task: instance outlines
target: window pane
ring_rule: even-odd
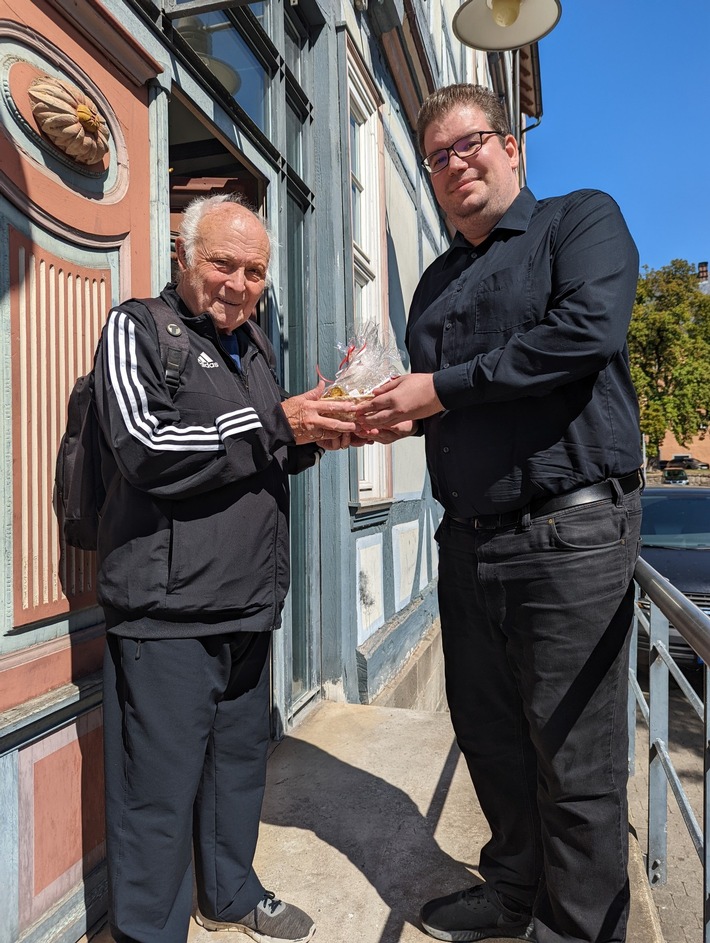
[[[175,19],[175,28],[195,51],[203,62],[259,127],[265,131],[267,127],[267,95],[269,83],[269,75],[226,15],[219,11]]]
[[[356,119],[351,114],[350,121],[350,156],[351,172],[355,177],[360,177],[359,135],[360,127]]]
[[[354,319],[356,327],[360,327],[363,322],[363,286],[357,279],[354,284]]]
[[[285,19],[285,46],[284,51],[286,63],[291,70],[297,80],[302,84],[301,63],[301,51],[303,44],[303,40],[288,18]]]
[[[249,9],[257,19],[263,22],[265,11],[265,2],[262,0],[249,0]],[[175,0],[178,6],[184,3],[191,2],[191,0]]]
[[[249,2],[249,8],[251,12],[264,28],[266,28],[265,6],[265,2]]]
[[[360,181],[361,159],[361,138],[362,128],[355,116],[351,112],[350,119],[350,151],[352,237],[355,242],[360,243],[362,234],[361,224],[362,206],[362,186]]]
[[[300,115],[296,113],[290,105],[287,105],[286,118],[287,148],[287,160],[295,171],[302,177],[304,176],[303,171],[303,123]]]
[[[361,240],[361,227],[360,223],[361,209],[361,196],[359,187],[354,181],[351,186],[351,201],[352,231],[353,241],[360,244]]]

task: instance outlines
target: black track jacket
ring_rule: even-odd
[[[99,424],[102,431],[102,470],[107,496],[100,517],[98,541],[98,599],[106,614],[107,630],[134,637],[187,637],[237,631],[267,631],[278,627],[289,582],[289,474],[313,465],[320,450],[311,445],[293,447],[293,434],[280,405],[283,396],[264,354],[251,339],[259,329],[252,321],[242,326],[250,338],[240,374],[221,344],[209,315],[192,316],[171,284],[160,295],[176,311],[176,322],[188,330],[190,349],[174,399],[166,385],[155,323],[147,308],[135,300],[112,309],[102,335],[95,366],[95,389]]]

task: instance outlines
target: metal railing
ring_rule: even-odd
[[[703,869],[703,905],[704,943],[710,943],[710,806],[710,714],[705,707],[710,701],[710,618],[641,558],[635,569],[636,601],[632,640],[629,686],[629,770],[634,773],[636,742],[636,710],[638,706],[649,730],[647,875],[652,887],[665,884],[667,877],[667,790],[669,784]],[[669,753],[669,679],[671,675],[704,725],[703,754],[703,825],[698,822]],[[669,622],[673,625],[703,662],[703,700],[699,697],[670,654],[669,645]],[[648,702],[638,682],[636,671],[638,634],[640,630],[648,636],[649,655]]]

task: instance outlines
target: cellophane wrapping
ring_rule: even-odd
[[[381,340],[378,325],[372,321],[367,321],[349,341],[347,345],[338,345],[338,350],[343,356],[334,380],[329,382],[322,394],[324,398],[344,399],[356,401],[371,397],[375,389],[403,372],[401,356],[395,344],[391,342]]]

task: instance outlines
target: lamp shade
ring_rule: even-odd
[[[239,74],[227,63],[219,59],[209,55],[203,54],[199,54],[199,58],[232,96],[235,96],[241,85],[241,80]]]
[[[561,5],[559,0],[520,0],[520,13],[510,26],[499,26],[494,19],[490,0],[465,0],[453,17],[453,32],[463,44],[486,51],[512,50],[536,41],[546,35],[555,27],[561,16]]]

